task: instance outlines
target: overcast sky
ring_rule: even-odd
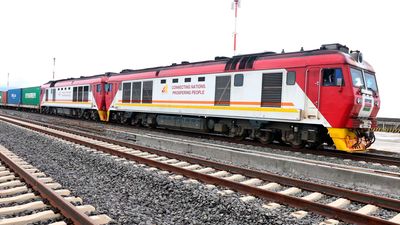
[[[234,15],[230,5],[233,0],[131,0],[96,1],[15,0],[1,0],[0,8],[0,87],[6,86],[8,71],[10,75],[10,87],[21,87],[39,85],[52,79],[53,57],[56,57],[56,79],[100,74],[106,72],[118,72],[125,68],[137,69],[154,66],[168,65],[175,62],[207,60],[219,56],[233,56],[233,41]],[[268,1],[264,0],[242,0],[238,21],[238,53],[252,53],[266,51],[298,51],[302,46],[306,49],[317,49],[322,44],[338,42],[347,45],[350,49],[363,51],[364,59],[372,64],[376,71],[382,106],[379,116],[400,117],[400,105],[399,94],[400,75],[396,67],[399,63],[400,42],[399,20],[400,22],[399,1],[333,0],[307,0],[303,1],[293,0]]]

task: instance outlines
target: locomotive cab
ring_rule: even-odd
[[[362,60],[362,56],[360,52],[356,51],[349,55],[346,54],[347,65],[344,66],[345,76],[341,79],[336,80],[336,85],[340,85],[340,92],[343,94],[332,97],[339,97],[335,100],[341,103],[332,104],[332,106],[339,105],[342,109],[344,122],[337,120],[337,124],[328,129],[329,134],[338,150],[342,150],[350,152],[358,152],[365,151],[375,140],[373,132],[371,129],[376,127],[376,117],[380,107],[380,102],[378,88],[374,71],[368,63]],[[343,123],[345,124],[343,126],[339,125]]]

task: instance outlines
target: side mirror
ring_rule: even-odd
[[[342,87],[343,85],[343,78],[337,78],[336,81],[336,86],[338,86]]]

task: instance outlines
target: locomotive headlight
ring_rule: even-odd
[[[361,104],[362,100],[363,99],[358,97],[356,100],[357,105],[358,104]]]
[[[375,107],[376,105],[378,108],[379,104],[379,101],[375,101],[374,105],[375,103]]]

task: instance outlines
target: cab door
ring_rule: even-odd
[[[353,105],[353,95],[350,88],[345,88],[349,86],[345,81],[346,69],[341,65],[331,65],[327,66],[323,66],[321,73],[321,77],[320,98],[324,101],[320,102],[319,111],[329,122],[332,127],[344,127],[349,115]]]
[[[93,96],[97,106],[97,110],[102,111],[106,110],[105,109],[104,100],[104,90],[103,83],[99,83],[101,82],[97,83],[93,83],[91,88]]]
[[[318,67],[309,67],[311,68],[307,68],[306,72],[305,83],[305,109],[304,118],[307,119],[319,119],[319,108],[321,103],[320,100],[321,78],[320,73],[321,75],[322,68]]]
[[[112,104],[119,89],[119,86],[120,84],[116,82],[105,83],[105,103],[107,111],[110,109],[111,104]]]

